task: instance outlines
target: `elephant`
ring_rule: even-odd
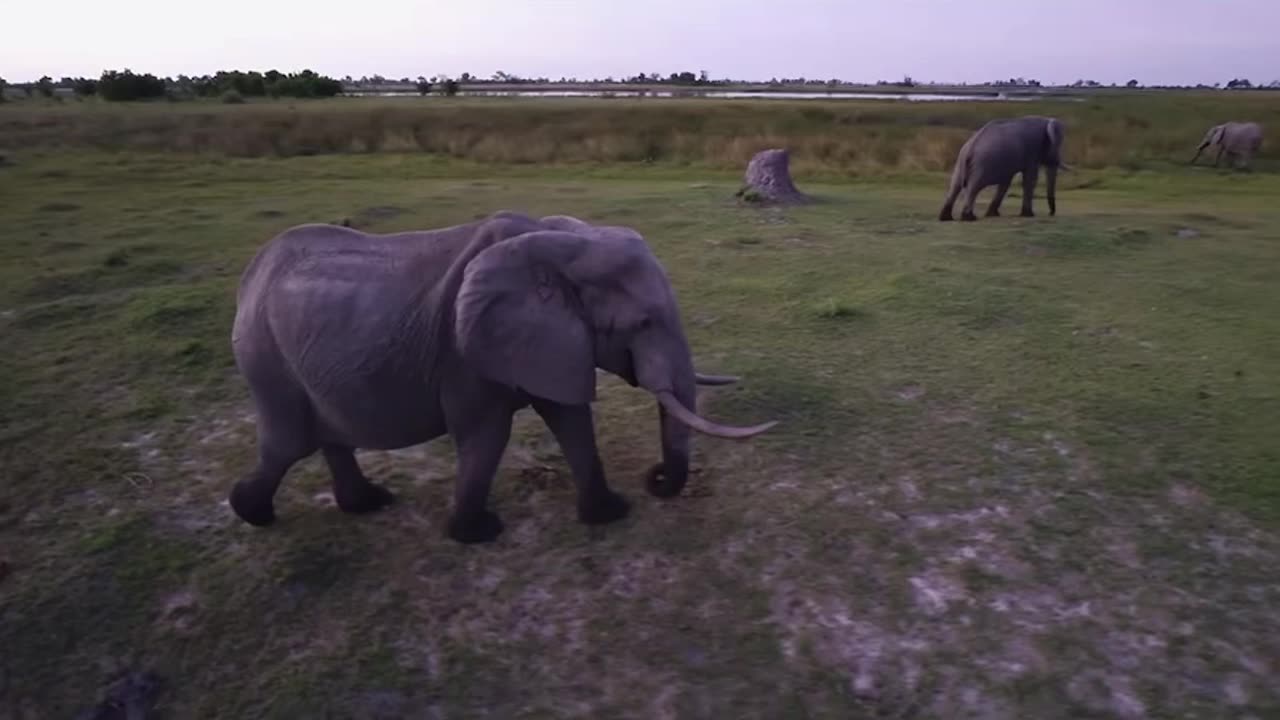
[[[354,450],[404,448],[449,434],[457,447],[457,477],[447,535],[464,544],[492,541],[503,531],[501,519],[487,508],[488,494],[518,410],[532,406],[561,446],[575,482],[578,520],[601,525],[626,517],[630,503],[607,485],[597,448],[591,403],[596,397],[597,367],[651,393],[657,402],[663,459],[646,474],[646,489],[657,498],[680,494],[688,478],[691,431],[738,440],[766,432],[776,421],[745,428],[721,425],[696,414],[696,385],[726,385],[739,378],[696,373],[669,277],[640,234],[629,227],[596,225],[568,216],[535,217],[502,210],[470,222],[432,230],[374,234],[330,224],[303,224],[284,230],[260,248],[241,274],[231,340],[236,367],[248,385],[257,418],[257,464],[230,489],[229,504],[239,518],[256,527],[275,521],[273,498],[290,466],[320,450],[327,465],[337,507],[346,513],[368,513],[392,504],[394,495],[362,474]]]
[[[1229,122],[1211,127],[1206,134],[1189,164],[1194,164],[1206,148],[1212,145],[1218,145],[1218,152],[1214,162],[1214,167],[1218,167],[1224,153],[1239,161],[1240,166],[1247,167],[1251,157],[1259,151],[1262,141],[1262,128],[1257,122]]]
[[[1037,116],[1024,116],[1016,118],[991,120],[975,132],[960,149],[952,175],[949,190],[939,216],[940,221],[951,221],[954,204],[961,193],[966,193],[961,216],[962,221],[975,221],[974,206],[978,195],[986,186],[997,185],[996,193],[987,210],[986,217],[996,217],[1015,174],[1022,173],[1022,217],[1033,217],[1032,202],[1040,168],[1045,167],[1049,215],[1056,215],[1056,181],[1059,168],[1070,169],[1061,161],[1065,130],[1057,118]]]

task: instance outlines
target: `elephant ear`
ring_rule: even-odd
[[[595,371],[593,334],[583,318],[576,292],[561,268],[581,251],[585,238],[565,232],[531,232],[497,243],[476,256],[465,269],[455,306],[455,335],[463,360],[487,378],[538,397],[569,405],[586,404],[595,399]]]
[[[1222,144],[1225,134],[1225,125],[1219,125],[1212,129],[1212,144]]]

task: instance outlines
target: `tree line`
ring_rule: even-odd
[[[763,82],[711,78],[707,71],[680,71],[667,74],[643,72],[630,76],[582,79],[565,77],[555,80],[544,77],[525,77],[499,70],[486,79],[464,71],[456,79],[444,76],[391,79],[378,75],[335,79],[307,69],[294,73],[247,71],[220,71],[211,75],[162,77],[147,73],[138,73],[126,68],[122,71],[106,70],[98,78],[66,77],[56,81],[47,75],[35,81],[10,85],[0,77],[0,102],[5,102],[8,87],[20,89],[26,96],[51,98],[68,91],[80,98],[96,96],[108,101],[131,101],[157,99],[221,98],[224,102],[239,102],[251,97],[325,98],[335,96],[352,89],[400,87],[414,89],[420,95],[436,94],[455,96],[463,85],[508,84],[645,84],[693,86],[723,86],[765,84],[773,86],[824,85],[828,87],[862,85],[841,79],[775,78]],[[1120,87],[1159,89],[1187,89],[1280,90],[1280,80],[1256,84],[1245,78],[1233,78],[1225,83],[1186,85],[1144,85],[1134,78]],[[1036,88],[1044,87],[1039,80],[1015,77],[975,85],[980,86]],[[897,81],[880,80],[875,85],[910,87],[929,85],[954,85],[949,83],[921,82],[907,76]],[[1072,88],[1102,88],[1108,86],[1094,80],[1079,79],[1065,86]],[[966,87],[969,83],[958,83],[953,86]]]
[[[33,82],[14,85],[24,91],[27,96],[53,97],[58,89],[68,90],[78,97],[96,96],[108,101],[134,101],[164,98],[175,99],[220,97],[232,101],[249,97],[278,97],[311,98],[334,97],[344,90],[339,81],[307,69],[294,73],[282,73],[274,69],[266,72],[220,71],[212,75],[165,77],[125,70],[106,70],[98,78],[66,77],[56,81],[47,75]],[[0,102],[4,99],[7,83],[0,77]]]

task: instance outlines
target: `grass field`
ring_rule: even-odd
[[[826,180],[924,174],[947,171],[965,138],[989,119],[1010,114],[1052,114],[1067,126],[1067,161],[1080,167],[1164,170],[1189,158],[1209,127],[1230,120],[1253,120],[1273,128],[1280,127],[1280,93],[1122,93],[1117,91],[1062,100],[1026,102],[772,101],[590,99],[412,98],[261,102],[233,105],[199,102],[125,104],[24,102],[0,106],[0,148],[60,147],[112,151],[177,152],[242,157],[421,152],[484,164],[644,164],[738,171],[762,148],[785,146],[792,150],[795,172]],[[1274,157],[1262,157],[1258,170],[1280,171]]]
[[[1089,168],[1063,178],[1057,217],[937,224],[946,177],[933,167],[834,182],[839,169],[797,163],[797,183],[821,202],[790,210],[737,205],[738,171],[716,171],[718,161],[536,165],[398,152],[259,158],[147,153],[122,140],[114,152],[89,151],[84,138],[56,142],[31,125],[2,143],[18,152],[0,172],[0,463],[0,717],[73,717],[127,670],[157,673],[162,717],[484,717],[1267,718],[1280,713],[1280,534],[1280,205],[1280,179],[1264,161],[1254,174],[1163,166]],[[599,530],[575,523],[571,478],[547,430],[522,414],[494,491],[508,531],[492,546],[461,546],[443,538],[454,470],[448,438],[414,449],[360,456],[370,475],[397,491],[402,502],[376,517],[346,517],[334,509],[320,461],[296,467],[276,500],[281,522],[264,531],[237,522],[223,498],[254,458],[253,415],[228,351],[235,282],[246,261],[273,234],[295,223],[342,219],[378,232],[452,224],[504,208],[632,225],[644,234],[673,279],[700,370],[742,375],[740,385],[706,390],[701,407],[711,418],[743,424],[778,418],[779,427],[745,444],[695,437],[697,474],[681,498],[661,502],[642,492],[639,474],[659,456],[651,398],[614,380],[603,381],[597,416],[607,474],[634,503],[631,518]],[[161,107],[89,110],[183,127]],[[910,108],[910,113],[988,113],[989,108]]]

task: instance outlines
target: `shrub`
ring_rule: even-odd
[[[272,79],[268,87],[270,92],[274,96],[286,96],[300,98],[309,98],[332,97],[338,95],[342,89],[341,83],[335,79],[320,75],[310,70],[304,70],[299,73],[282,74],[271,71],[270,75]]]
[[[93,79],[85,78],[77,78],[72,81],[72,89],[76,96],[81,97],[85,97],[95,95],[98,90],[98,81]]]
[[[221,101],[226,104],[243,104],[245,101],[244,95],[233,89],[222,94]]]
[[[266,96],[307,98],[318,97],[331,97],[341,93],[341,83],[335,79],[320,75],[308,69],[298,73],[285,74],[273,69],[265,72],[220,71],[212,76],[183,79],[194,94],[203,97],[221,97],[232,91],[245,98]]]

